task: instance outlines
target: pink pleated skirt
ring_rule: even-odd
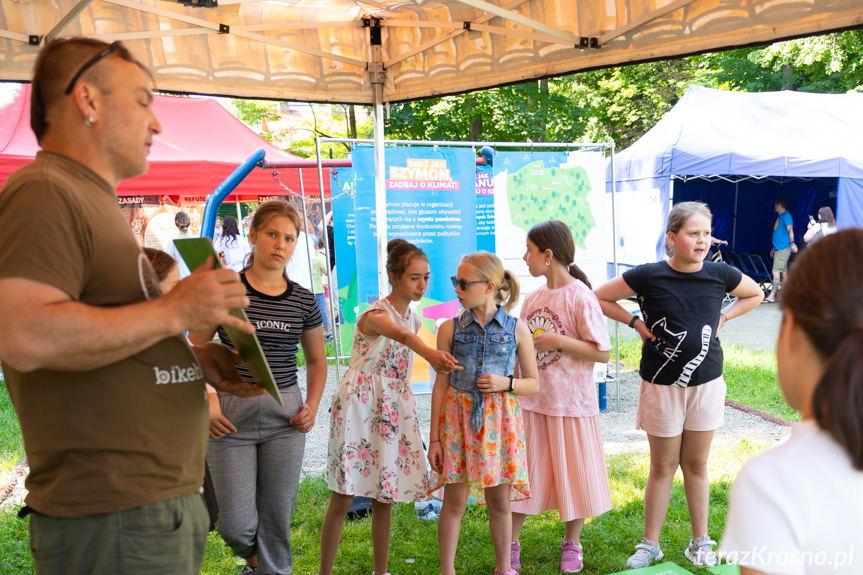
[[[549,510],[559,510],[560,519],[565,522],[580,518],[586,518],[598,516],[612,508],[606,464],[598,415],[583,418],[550,416],[522,410],[525,431],[528,474],[531,490],[531,499],[512,502],[512,511],[529,515],[537,515]]]

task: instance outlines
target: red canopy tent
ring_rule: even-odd
[[[156,136],[148,158],[150,164],[147,173],[139,177],[123,181],[116,192],[120,196],[204,196],[211,193],[228,175],[259,148],[264,148],[268,162],[282,162],[303,159],[276,147],[260,137],[233,116],[212,98],[196,97],[180,97],[157,95],[154,102],[154,110],[162,126],[162,133]],[[30,85],[24,84],[11,102],[0,108],[0,185],[16,170],[33,159],[40,148],[30,127]],[[255,169],[236,188],[228,200],[257,201],[259,196],[287,195],[286,191],[273,180],[271,170]],[[302,173],[305,195],[320,196],[317,169],[304,169]],[[300,171],[296,169],[282,169],[279,174],[280,181],[293,191],[300,194]],[[324,197],[329,197],[329,170],[324,175]]]

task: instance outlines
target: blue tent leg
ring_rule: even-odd
[[[205,205],[201,231],[201,236],[213,239],[214,234],[215,222],[219,207],[224,200],[256,166],[262,166],[265,155],[265,150],[259,149],[234,170],[210,195]]]

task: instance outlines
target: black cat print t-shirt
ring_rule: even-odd
[[[665,261],[638,266],[623,273],[623,279],[632,290],[636,292],[645,323],[657,339],[644,342],[639,373],[642,379],[657,384],[685,387],[700,385],[722,376],[723,357],[719,339],[715,336],[725,295],[739,285],[742,278],[740,271],[724,263],[704,262],[701,271],[690,273],[677,272]]]

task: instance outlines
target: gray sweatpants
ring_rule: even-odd
[[[285,406],[281,407],[268,395],[245,398],[219,393],[222,414],[237,428],[237,432],[209,442],[207,458],[219,507],[218,531],[228,546],[240,557],[247,558],[257,555],[259,564],[257,573],[261,575],[286,575],[292,572],[292,554],[290,542],[290,524],[298,488],[306,436],[287,422],[302,408],[302,394],[297,385],[280,392]]]

